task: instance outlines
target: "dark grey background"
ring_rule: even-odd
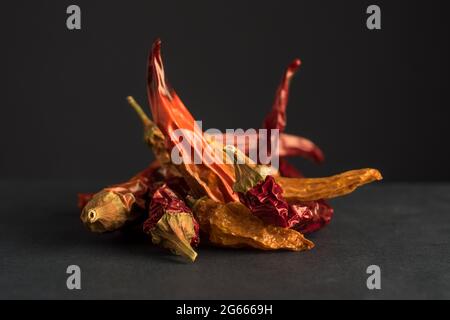
[[[360,167],[375,167],[380,169],[388,181],[442,181],[450,179],[450,157],[447,147],[448,130],[449,80],[448,12],[444,10],[444,1],[205,1],[74,1],[82,8],[82,31],[66,30],[66,8],[73,1],[15,1],[1,4],[1,60],[0,175],[0,179],[101,179],[107,183],[126,178],[146,165],[152,156],[142,142],[140,123],[125,101],[126,95],[134,95],[142,104],[146,105],[145,78],[147,53],[154,38],[161,37],[168,78],[195,117],[204,121],[204,128],[257,128],[271,106],[275,90],[285,66],[295,57],[301,58],[304,64],[293,82],[288,113],[288,132],[307,136],[322,147],[327,157],[327,164],[317,167],[300,158],[294,161],[307,175],[317,176]],[[382,31],[370,31],[365,27],[366,9],[371,2],[380,5],[382,10]]]

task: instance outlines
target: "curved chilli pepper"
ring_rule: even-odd
[[[332,207],[324,200],[317,200],[319,201],[301,202],[295,203],[290,205],[290,210],[295,211],[299,218],[299,223],[292,228],[304,234],[308,234],[317,231],[327,225],[331,221],[334,211]]]
[[[324,155],[320,148],[308,139],[298,136],[284,133],[286,125],[286,110],[288,101],[290,81],[300,65],[300,60],[296,58],[288,67],[276,92],[275,99],[270,113],[266,117],[262,127],[269,130],[274,129],[279,129],[278,155],[280,158],[280,175],[288,177],[302,177],[301,173],[288,163],[285,157],[291,157],[298,156],[303,157],[321,164],[324,160]],[[208,134],[208,137],[220,142],[224,145],[233,145],[247,155],[257,153],[260,148],[260,143],[267,143],[266,149],[270,151],[271,144],[269,139],[260,139],[260,132],[233,132],[232,134],[228,133],[224,134]]]
[[[161,55],[161,42],[158,38],[153,45],[148,64],[148,81],[147,92],[153,118],[157,125],[161,130],[166,139],[166,147],[172,151],[176,148],[183,160],[178,167],[192,191],[194,196],[198,197],[206,195],[215,200],[223,202],[238,200],[232,189],[232,185],[234,181],[233,168],[230,164],[221,164],[213,159],[204,159],[215,152],[205,152],[211,148],[207,141],[193,118],[176,93],[168,84],[165,76],[163,63]],[[181,129],[186,135],[183,136],[183,143],[179,143],[180,137],[177,135]],[[201,164],[193,164],[192,157],[202,159]]]
[[[128,222],[133,221],[141,217],[145,210],[148,193],[154,172],[159,168],[159,163],[153,162],[148,168],[136,175],[126,182],[118,184],[108,187],[93,195],[91,199],[84,206],[80,217],[85,226],[92,232],[103,232],[114,231],[122,227]],[[83,205],[81,204],[79,196],[79,205]]]
[[[290,250],[295,251],[308,250],[313,248],[314,244],[297,231],[266,224],[255,216],[242,204],[238,202],[231,202],[226,204],[222,204],[209,199],[204,198],[197,201],[193,207],[194,215],[201,221],[200,228],[209,234],[209,239],[211,243],[218,246],[235,248],[248,247],[264,250]]]
[[[320,148],[311,141],[302,137],[291,135],[281,135],[280,140],[279,154],[280,160],[280,166],[279,171],[282,176],[298,176],[299,172],[292,171],[293,166],[289,165],[287,161],[282,157],[293,156],[301,156],[312,160],[318,163],[324,162],[324,156]],[[281,82],[277,89],[271,112],[265,117],[263,124],[263,128],[268,129],[278,129],[280,133],[284,132],[287,123],[286,110],[288,102],[289,92],[289,88],[291,80],[302,63],[299,59],[295,59],[287,68],[284,74]],[[267,148],[271,148],[269,144]]]
[[[286,70],[284,74],[281,82],[276,92],[275,98],[271,112],[268,114],[264,120],[263,127],[267,129],[279,129],[282,133],[286,126],[286,110],[288,102],[290,81],[298,69],[300,67],[301,63],[300,59],[294,59],[291,63]]]
[[[174,254],[183,256],[193,261],[197,258],[197,254],[192,247],[198,246],[199,240],[199,226],[193,215],[191,209],[166,185],[164,185],[156,190],[152,198],[149,210],[149,217],[145,222],[143,228],[144,232],[151,235],[153,243],[158,244],[172,251]]]
[[[365,169],[353,170],[349,171],[329,177],[321,178],[297,178],[275,177],[276,182],[281,186],[284,191],[284,198],[290,203],[296,201],[309,201],[333,198],[351,193],[357,188],[361,186],[378,180],[382,180],[382,174],[376,169],[367,168]]]

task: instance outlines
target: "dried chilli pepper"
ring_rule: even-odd
[[[289,88],[291,80],[294,75],[299,68],[301,64],[300,59],[294,59],[287,68],[284,74],[281,82],[277,89],[273,106],[271,111],[264,120],[263,127],[269,129],[279,129],[280,131],[284,131],[286,124],[286,110],[288,102],[289,92]]]
[[[147,92],[153,118],[156,124],[161,130],[166,140],[166,147],[169,149],[176,148],[183,159],[188,156],[190,160],[196,157],[202,160],[200,164],[194,164],[194,161],[183,161],[178,167],[194,195],[198,197],[206,195],[215,200],[222,202],[237,200],[236,196],[233,192],[232,187],[234,180],[233,167],[227,164],[222,164],[212,159],[203,159],[214,153],[202,150],[210,150],[211,147],[196,124],[194,119],[176,93],[167,83],[161,53],[161,42],[158,38],[154,43],[149,57],[148,68],[148,79]],[[186,139],[183,144],[179,144],[179,137],[176,133],[177,129],[180,129],[187,133],[183,138]]]
[[[230,153],[234,154],[236,181],[233,187],[238,194],[241,202],[255,215],[267,223],[286,228],[294,228],[304,233],[310,233],[316,231],[329,223],[333,215],[333,209],[323,199],[331,198],[349,193],[361,185],[381,179],[381,175],[376,169],[366,169],[349,171],[342,174],[327,178],[288,178],[263,174],[259,166],[251,166],[248,159],[238,149],[228,145],[225,149]]]
[[[317,163],[324,162],[324,155],[320,148],[308,139],[298,136],[284,133],[287,121],[286,110],[288,101],[290,81],[300,65],[300,60],[296,59],[289,65],[284,74],[281,82],[277,89],[274,102],[271,110],[264,120],[263,128],[270,130],[275,129],[279,129],[278,157],[279,155],[279,171],[282,176],[291,177],[302,177],[302,174],[295,167],[288,163],[286,157],[300,156],[311,160]],[[236,147],[246,155],[253,154],[261,148],[260,143],[267,143],[266,149],[270,151],[271,144],[269,139],[260,139],[260,133],[246,133],[233,132],[235,133],[217,134],[208,134],[209,138],[213,138],[217,141],[221,141],[222,145],[230,144]],[[256,142],[258,143],[249,143],[249,141]]]
[[[142,216],[145,211],[147,198],[150,185],[152,181],[152,176],[159,167],[159,162],[154,162],[146,169],[125,182],[108,187],[93,195],[91,199],[86,203],[82,210],[80,218],[84,224],[90,231],[102,233],[103,232],[114,231],[121,228],[128,222],[136,220]],[[84,200],[82,195],[79,199],[79,205],[81,205],[80,200]]]
[[[194,213],[200,222],[200,227],[209,234],[209,239],[211,243],[218,246],[235,248],[248,247],[264,250],[290,250],[295,251],[308,250],[313,248],[314,244],[308,240],[299,232],[295,230],[283,228],[267,224],[255,216],[242,204],[238,202],[230,202],[226,204],[222,204],[206,198],[197,200],[193,208]]]
[[[322,228],[326,225],[329,224],[333,216],[334,212],[333,208],[324,200],[316,200],[318,201],[302,202],[297,202],[289,205],[291,211],[295,211],[299,219],[299,221],[293,228],[303,234],[308,234],[317,231]]]
[[[192,249],[199,244],[199,226],[193,215],[191,210],[167,185],[163,185],[154,192],[149,210],[149,218],[145,221],[143,229],[145,233],[151,235],[153,243],[158,244],[172,251],[174,254],[183,256],[194,262],[198,254]]]
[[[301,156],[312,160],[318,163],[324,162],[324,155],[320,148],[311,141],[302,137],[291,135],[281,134],[280,139],[279,151],[280,163],[279,171],[282,176],[295,177],[303,176],[302,174],[286,161],[285,157],[292,156]],[[265,117],[263,124],[263,128],[268,129],[278,129],[282,133],[284,132],[287,122],[286,110],[288,102],[290,82],[301,64],[300,59],[295,59],[287,68],[277,89],[271,112]],[[267,148],[271,148],[269,144]]]
[[[274,178],[270,173],[262,170],[266,166],[261,166],[251,165],[250,160],[243,153],[233,146],[225,146],[228,155],[233,158],[236,180],[233,186],[233,190],[238,193],[240,202],[246,206],[252,213],[266,223],[285,228],[290,228],[299,223],[300,219],[297,210],[290,210],[289,205],[283,196],[283,190],[276,182]]]
[[[288,202],[303,201],[310,201],[324,199],[329,199],[348,194],[352,192],[357,188],[361,186],[378,180],[382,180],[382,174],[376,169],[367,168],[365,169],[353,170],[349,171],[329,177],[321,178],[297,178],[275,177],[276,182],[279,184],[284,191],[284,197]]]

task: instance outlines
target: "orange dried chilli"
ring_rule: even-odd
[[[284,197],[288,202],[303,201],[310,201],[324,199],[329,199],[348,194],[352,192],[357,188],[361,186],[378,180],[382,180],[382,174],[376,169],[367,168],[367,169],[352,170],[329,177],[321,178],[297,178],[275,177],[276,182],[281,186],[284,191]]]
[[[233,167],[228,164],[219,163],[209,156],[214,153],[209,151],[211,147],[194,119],[173,88],[168,84],[161,54],[161,42],[158,38],[154,43],[148,61],[148,74],[147,93],[153,119],[165,137],[166,147],[179,152],[182,163],[177,167],[191,189],[192,194],[197,197],[206,195],[215,200],[222,202],[238,200],[231,187],[234,181]],[[176,134],[179,129],[187,133],[183,138],[183,143],[179,144],[180,137]],[[202,159],[201,164],[195,164],[193,160],[197,157]]]
[[[226,204],[222,204],[206,198],[202,198],[196,202],[193,208],[194,214],[200,222],[200,226],[203,231],[209,234],[209,239],[212,244],[219,246],[236,248],[249,247],[264,250],[290,250],[295,251],[308,250],[313,248],[314,244],[303,236],[300,232],[267,224],[254,215],[242,204],[238,202],[231,202]]]

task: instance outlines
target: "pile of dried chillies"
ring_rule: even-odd
[[[94,232],[111,232],[133,223],[142,226],[142,230],[151,237],[153,242],[193,261],[198,257],[195,248],[200,244],[200,233],[203,241],[218,246],[238,248],[249,247],[265,250],[283,249],[297,251],[311,249],[315,245],[302,236],[320,229],[330,222],[333,215],[333,209],[326,200],[350,193],[360,186],[382,178],[380,172],[374,169],[355,170],[324,178],[304,178],[299,171],[287,162],[286,158],[292,156],[302,156],[317,162],[323,162],[323,153],[315,144],[304,138],[284,133],[290,80],[300,65],[300,60],[296,59],[288,67],[277,90],[272,110],[264,119],[263,128],[280,130],[279,147],[280,164],[278,170],[250,161],[247,157],[249,145],[228,145],[220,151],[234,159],[229,163],[203,162],[199,164],[186,163],[176,164],[171,161],[170,150],[177,147],[176,129],[187,129],[194,133],[197,143],[190,144],[194,151],[201,153],[196,146],[214,148],[214,137],[197,130],[194,119],[175,92],[166,81],[160,49],[161,41],[156,39],[150,54],[148,65],[148,95],[153,121],[148,118],[146,114],[131,96],[128,101],[138,114],[144,126],[144,139],[155,155],[156,160],[128,181],[108,187],[95,194],[78,194],[78,205],[82,210],[81,219],[87,228]],[[180,154],[186,150],[179,149]]]

